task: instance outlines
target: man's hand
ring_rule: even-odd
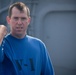
[[[7,33],[7,29],[6,26],[2,25],[0,25],[0,46],[2,42],[4,37]]]

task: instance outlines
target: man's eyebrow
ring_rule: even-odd
[[[25,17],[19,17],[15,16],[14,18],[27,18]]]
[[[14,18],[19,18],[15,16]]]

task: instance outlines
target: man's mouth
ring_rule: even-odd
[[[23,27],[15,27],[18,29],[23,29]]]

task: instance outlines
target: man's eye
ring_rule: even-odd
[[[21,18],[22,20],[26,20],[26,18]]]
[[[15,20],[18,20],[18,17],[14,17]]]

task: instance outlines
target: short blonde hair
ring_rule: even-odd
[[[27,10],[27,15],[30,16],[30,10],[29,9],[24,3],[20,2],[17,2],[11,5],[10,6],[8,12],[8,16],[11,17],[12,13],[13,6],[14,8],[15,6],[18,10],[23,11],[24,11],[25,6]]]

